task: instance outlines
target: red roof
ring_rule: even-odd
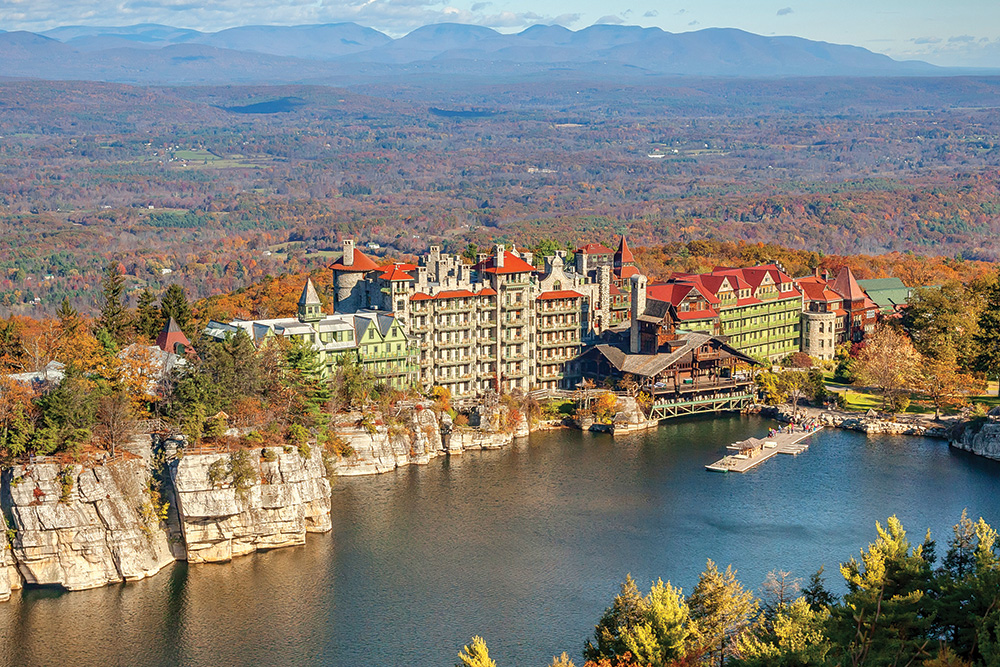
[[[418,301],[429,300],[434,298],[427,294],[421,292],[417,292],[410,297],[410,301]]]
[[[615,272],[620,279],[627,279],[634,275],[641,274],[638,268],[634,266],[623,266],[623,267],[616,269]]]
[[[866,299],[867,295],[854,278],[852,271],[849,267],[843,267],[839,271],[833,284],[833,288],[845,298],[852,301]]]
[[[411,281],[415,280],[412,275],[411,275],[401,268],[401,265],[390,265],[390,269],[379,276],[380,279],[390,281]]]
[[[554,291],[549,291],[541,293],[537,298],[537,300],[553,300],[558,299],[579,298],[584,295],[572,290],[556,290]]]
[[[678,319],[683,321],[686,320],[697,320],[714,318],[718,317],[718,313],[713,309],[709,308],[707,309],[692,311],[678,311],[676,314]]]
[[[833,302],[842,300],[842,296],[830,288],[826,280],[813,276],[808,276],[795,280],[796,284],[802,291],[807,299],[810,301]]]
[[[610,296],[618,296],[624,294],[613,282],[610,286],[609,292]]]
[[[590,254],[612,254],[613,252],[611,249],[599,243],[589,243],[575,250],[577,253]]]
[[[178,350],[178,345],[182,347],[186,353],[194,351],[189,341],[173,317],[171,316],[168,321],[158,334],[156,341],[156,345],[162,350],[171,353],[176,353]]]
[[[632,253],[628,247],[624,233],[621,237],[618,249],[615,254],[615,264],[633,263],[635,261]]]
[[[433,297],[439,299],[459,298],[466,297],[473,297],[477,295],[469,290],[449,290],[440,292]]]
[[[489,288],[483,288],[478,294],[478,296],[496,296],[497,294],[496,290]]]
[[[395,267],[407,272],[413,271],[417,271],[417,266],[411,263],[389,263],[378,268],[385,272],[389,272]]]
[[[355,247],[354,254],[353,264],[349,266],[343,265],[343,256],[329,267],[331,270],[349,272],[366,272],[380,270],[378,264]]]
[[[510,274],[531,272],[535,271],[535,267],[529,264],[516,255],[509,251],[504,251],[504,262],[502,267],[495,267],[496,257],[492,256],[485,260],[475,265],[475,270],[480,272],[500,274]]]

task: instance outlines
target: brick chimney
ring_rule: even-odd
[[[495,248],[495,268],[499,269],[504,267],[505,249],[503,244],[497,244]]]

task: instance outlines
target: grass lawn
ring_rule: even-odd
[[[832,381],[832,372],[824,372],[824,378],[825,384],[834,389],[842,390],[847,402],[847,409],[851,410],[866,411],[870,409],[881,410],[881,396],[876,392],[846,384]],[[1000,399],[997,395],[997,382],[992,381],[988,383],[985,395],[969,396],[968,403],[981,403],[988,409],[1000,405]],[[933,404],[915,398],[904,412],[910,414],[934,414]],[[957,410],[946,409],[942,411],[942,415],[956,414]]]

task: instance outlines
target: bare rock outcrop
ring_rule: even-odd
[[[397,424],[389,425],[379,424],[377,419],[372,427],[358,426],[362,416],[358,413],[345,418],[333,428],[334,432],[348,448],[349,454],[337,459],[335,464],[336,474],[346,476],[366,475],[387,472],[402,466],[414,464],[421,465],[444,453],[440,428],[434,410],[420,408],[409,411]]]
[[[260,550],[304,544],[307,532],[326,532],[332,529],[330,513],[330,487],[321,450],[314,447],[307,456],[292,448],[270,447],[266,460],[257,449],[248,457],[253,479],[214,479],[211,472],[217,461],[226,466],[227,454],[188,454],[176,460],[170,468],[186,550],[186,559],[192,563],[225,561]]]
[[[950,443],[952,447],[970,452],[991,459],[1000,460],[1000,423],[991,418],[968,421],[956,426],[951,434]]]
[[[21,588],[21,577],[16,567],[13,557],[12,549],[7,536],[7,526],[2,513],[0,513],[0,603],[9,600],[12,591]]]
[[[69,590],[87,589],[151,576],[174,560],[149,493],[150,471],[139,459],[119,460],[88,467],[41,463],[15,466],[4,471],[2,481],[3,506],[15,531],[10,552],[25,583],[59,585]]]

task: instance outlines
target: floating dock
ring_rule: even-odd
[[[755,451],[751,454],[731,454],[714,463],[705,466],[707,470],[714,472],[735,472],[744,473],[778,454],[796,455],[808,449],[808,444],[801,442],[823,428],[820,427],[812,431],[807,432],[799,430],[793,433],[778,433],[771,437],[761,440],[751,439],[730,445],[726,448],[737,452],[746,451],[749,447]]]

